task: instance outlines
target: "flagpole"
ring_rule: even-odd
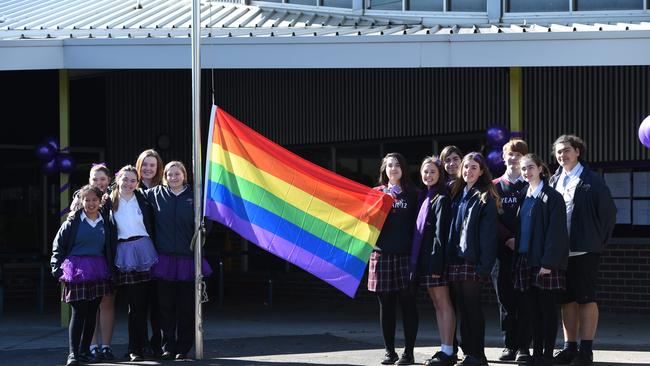
[[[194,247],[195,277],[195,355],[197,360],[203,360],[203,341],[202,308],[201,306],[203,287],[202,273],[201,273],[203,233],[202,228],[202,207],[203,196],[202,192],[201,133],[200,110],[201,67],[200,60],[200,0],[192,0],[192,34],[191,38],[192,54],[192,107],[193,123],[192,127],[193,145],[193,166],[194,178],[193,182],[194,202],[194,211],[195,227],[197,231],[197,235]]]

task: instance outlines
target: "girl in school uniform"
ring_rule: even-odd
[[[191,248],[191,242],[195,231],[194,218],[194,203],[193,192],[187,184],[187,172],[184,165],[178,161],[171,161],[164,167],[163,185],[146,190],[145,195],[153,207],[156,236],[155,246],[158,252],[159,259],[152,269],[152,276],[157,279],[157,287],[160,310],[160,321],[162,332],[162,360],[185,359],[194,342],[194,283],[195,277],[194,254]],[[204,258],[202,264],[202,276],[208,276],[213,272]]]
[[[485,324],[481,301],[482,284],[490,282],[490,276],[497,252],[497,210],[500,200],[492,183],[492,177],[486,165],[484,156],[477,152],[470,152],[462,160],[457,179],[452,188],[452,219],[447,250],[448,276],[460,326],[461,345],[465,358],[458,364],[464,366],[477,366],[488,365],[484,350]]]
[[[415,363],[413,353],[418,326],[418,316],[416,304],[416,295],[409,277],[409,265],[412,242],[413,229],[417,212],[417,202],[418,192],[409,181],[407,173],[408,166],[405,158],[400,153],[388,153],[382,161],[379,180],[380,186],[374,188],[393,196],[394,200],[392,209],[388,215],[370,258],[368,280],[368,290],[377,294],[380,307],[380,323],[384,340],[386,352],[381,364],[390,364],[407,365]],[[400,359],[395,350],[395,335],[397,303],[399,301],[402,313],[405,341],[405,349]]]
[[[441,160],[436,157],[426,157],[423,161],[420,169],[422,181],[426,187],[419,200],[419,211],[416,222],[416,229],[413,235],[413,240],[411,260],[411,272],[415,271],[421,286],[425,287],[434,305],[437,323],[441,340],[441,350],[423,363],[428,366],[438,365],[443,366],[449,366],[455,364],[456,360],[453,350],[453,342],[455,323],[455,316],[449,293],[448,283],[446,278],[445,251],[448,239],[449,226],[451,218],[451,201],[446,185],[446,174]]]
[[[159,315],[159,309],[156,279],[151,279],[146,286],[147,298],[146,296],[148,317],[151,329],[151,337],[149,338],[147,329],[145,326],[145,343],[143,352],[145,357],[160,357],[162,353],[161,342],[161,333]],[[140,153],[136,161],[135,167],[137,171],[139,182],[138,188],[143,191],[157,186],[162,183],[164,164],[158,152],[152,149],[148,149]]]
[[[111,293],[111,286],[109,280],[111,276],[109,264],[113,261],[111,244],[109,236],[110,224],[100,211],[103,192],[97,187],[87,185],[78,190],[78,198],[81,206],[79,210],[72,212],[59,229],[53,242],[53,253],[50,261],[53,275],[63,283],[62,300],[71,305],[72,311],[69,327],[69,353],[66,365],[77,365],[81,362],[90,362],[95,359],[90,353],[90,344],[95,327],[97,309],[103,296]]]
[[[520,223],[516,235],[515,245],[514,286],[523,308],[522,325],[532,323],[533,353],[532,364],[536,366],[553,366],[553,354],[558,326],[557,293],[565,288],[566,279],[565,275],[569,251],[569,240],[566,222],[566,210],[563,196],[548,184],[549,170],[541,159],[533,154],[527,154],[522,159],[520,164],[523,177],[529,184],[528,190],[518,213]],[[520,330],[519,337],[526,337],[526,327]]]
[[[137,188],[139,183],[136,167],[128,165],[120,169],[116,176],[116,187],[111,194],[108,204],[110,211],[110,218],[114,228],[112,233],[116,246],[115,265],[117,274],[115,283],[126,296],[128,303],[128,332],[129,336],[128,353],[130,361],[134,362],[143,360],[143,349],[146,337],[147,287],[151,278],[150,269],[158,260],[158,256],[153,244],[153,213],[151,205]]]

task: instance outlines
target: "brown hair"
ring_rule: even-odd
[[[452,197],[455,197],[460,194],[466,185],[466,183],[462,177],[462,173],[465,163],[471,160],[479,164],[479,169],[483,172],[476,182],[474,186],[481,191],[481,201],[486,204],[488,195],[494,199],[498,210],[501,211],[501,200],[496,188],[492,182],[492,176],[489,169],[486,164],[486,160],[480,152],[471,152],[463,157],[458,173],[457,177],[452,187]]]
[[[89,172],[89,177],[91,176],[93,172],[98,171],[102,172],[107,176],[109,180],[109,185],[111,180],[111,175],[110,171],[105,164],[101,163],[102,164],[93,164]]]
[[[400,186],[405,190],[410,189],[413,185],[409,177],[408,164],[405,158],[402,154],[396,152],[392,152],[387,154],[382,160],[379,173],[379,178],[378,182],[382,185],[388,185],[389,179],[386,173],[386,169],[388,162],[388,158],[395,158],[398,162],[402,171],[402,176],[400,179]]]
[[[145,158],[150,157],[155,157],[157,164],[156,169],[156,173],[152,179],[152,186],[160,185],[163,178],[163,162],[158,152],[152,149],[148,149],[139,154],[137,159],[135,167],[138,177],[139,182],[142,180],[141,173],[142,165]]]
[[[440,154],[440,159],[444,164],[444,162],[450,155],[454,153],[458,155],[458,156],[462,158],[463,157],[463,153],[461,149],[456,146],[452,145],[449,145],[444,147]]]
[[[551,175],[551,173],[549,169],[543,160],[533,153],[530,153],[523,156],[521,160],[523,161],[523,159],[528,159],[534,162],[536,166],[540,168],[541,170],[540,175],[540,179],[546,182],[547,182]]]
[[[89,194],[94,194],[99,198],[100,202],[100,208],[102,203],[103,192],[98,188],[89,184],[87,184],[79,189],[76,193],[75,199],[73,203],[70,208],[71,212],[68,216],[67,220],[71,220],[81,211],[83,211],[83,199]]]
[[[434,155],[435,156],[428,156],[424,158],[421,164],[420,169],[420,173],[426,164],[431,164],[435,165],[438,170],[439,174],[438,181],[434,185],[438,193],[447,191],[446,183],[447,181],[447,174],[444,168],[442,160],[438,157]]]
[[[517,152],[523,155],[525,155],[529,153],[529,151],[528,146],[526,142],[520,139],[515,138],[508,141],[502,148],[503,154],[506,154],[510,152]]]
[[[163,185],[168,186],[169,181],[168,183],[166,176],[168,172],[172,167],[176,167],[181,170],[184,176],[183,183],[184,184],[188,183],[187,182],[187,171],[183,163],[179,161],[170,161],[170,162],[166,164],[164,168],[163,177],[162,181]]]
[[[557,144],[563,143],[567,143],[575,149],[579,151],[579,155],[578,160],[583,161],[585,156],[586,150],[586,145],[583,140],[579,137],[574,135],[561,135],[553,142],[552,147],[552,156],[555,156],[555,148]]]
[[[126,172],[130,172],[134,174],[138,180],[140,180],[137,171],[135,167],[131,165],[126,165],[120,169],[116,175],[115,179],[116,183]],[[119,185],[110,193],[110,198],[112,205],[112,209],[114,212],[118,210],[119,204]]]

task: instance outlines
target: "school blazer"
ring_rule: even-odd
[[[481,191],[475,188],[467,193],[471,195],[468,201],[462,225],[462,232],[456,234],[460,238],[464,232],[467,248],[460,256],[476,266],[476,273],[482,277],[486,277],[490,275],[495,261],[498,250],[497,230],[498,226],[496,203],[494,199],[488,194],[487,199],[485,203],[481,202]],[[450,240],[447,246],[447,259],[452,258],[458,251],[456,243]],[[450,233],[449,237],[451,240],[456,224],[455,210],[451,211],[452,218],[450,226]],[[453,207],[457,206],[463,196],[459,193],[453,201]]]
[[[448,195],[444,193],[440,193],[435,196],[427,215],[418,260],[418,275],[442,275],[445,270],[445,255],[449,234],[449,230],[451,219],[451,201]]]
[[[601,253],[612,235],[616,220],[616,208],[609,190],[601,176],[590,170],[586,163],[581,163],[584,167],[574,194],[574,207],[571,222],[571,228],[569,236],[570,242],[570,250],[574,252],[582,252]],[[551,177],[549,183],[554,189],[557,185],[562,171],[562,167],[559,167],[555,174]]]
[[[531,231],[529,249],[527,254],[528,264],[531,267],[542,267],[554,270],[566,270],[567,266],[569,250],[569,240],[566,222],[566,207],[563,197],[554,188],[545,183],[540,193],[535,199],[531,213]],[[515,253],[518,253],[521,237],[521,225],[518,224],[515,239]],[[522,199],[517,215],[520,220]]]
[[[52,248],[52,254],[50,262],[52,275],[58,279],[62,273],[61,265],[71,250],[81,222],[81,210],[70,214],[65,222],[60,227],[53,241]],[[114,274],[111,269],[114,258],[115,249],[113,248],[109,233],[112,229],[108,217],[101,211],[105,232],[105,243],[104,252],[111,276]]]

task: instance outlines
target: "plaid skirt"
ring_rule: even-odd
[[[550,274],[543,276],[538,275],[540,268],[536,267],[529,267],[527,261],[527,255],[518,255],[515,261],[513,277],[514,287],[517,290],[522,291],[526,291],[532,286],[536,287],[543,290],[562,290],[566,289],[566,271],[562,270],[552,270]]]
[[[71,283],[63,282],[63,290],[61,296],[61,300],[67,302],[67,303],[75,301],[90,300],[112,294],[114,290],[112,284],[107,280],[103,280],[105,281],[93,282]]]
[[[134,284],[139,283],[146,282],[151,280],[151,271],[145,271],[139,272],[135,271],[127,272],[118,271],[117,278],[115,282],[117,286],[121,285]]]
[[[448,264],[447,269],[447,282],[475,281],[474,282],[490,283],[490,277],[481,277],[476,273],[476,269],[475,265],[463,259],[461,263]]]
[[[419,276],[419,285],[426,288],[439,287],[444,286],[448,286],[448,283],[446,274],[444,274],[438,278],[434,278],[430,275],[423,275]]]
[[[385,253],[373,251],[371,255],[369,263],[368,286],[368,290],[372,292],[387,292],[403,290],[409,288],[409,266],[410,254],[399,254]]]

